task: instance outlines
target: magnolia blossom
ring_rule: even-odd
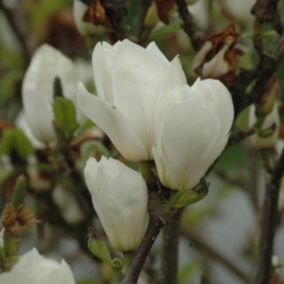
[[[95,122],[110,138],[113,143],[124,157],[129,160],[136,161],[146,160],[152,158],[152,148],[154,140],[154,116],[157,99],[167,91],[187,82],[178,58],[175,58],[171,63],[166,59],[154,42],[150,43],[146,49],[127,40],[117,42],[113,47],[105,42],[97,44],[94,50],[92,61],[96,88],[98,96],[91,95],[82,84],[79,85],[78,98],[78,102],[82,111],[87,117]]]
[[[278,104],[276,102],[271,112],[265,116],[265,118],[261,126],[261,129],[259,133],[254,134],[250,138],[250,140],[253,146],[260,149],[266,148],[270,148],[275,146],[278,139],[278,134],[280,125],[280,121],[278,108]],[[255,105],[251,105],[249,112],[249,122],[248,120],[249,127],[253,127],[257,121],[256,113],[255,112],[256,110]],[[274,129],[268,129],[272,127],[273,127],[274,125]],[[261,132],[265,132],[262,134]]]
[[[156,141],[153,153],[158,172],[159,177],[163,185],[172,189],[181,190],[189,190],[198,184],[210,166],[222,152],[228,140],[230,129],[233,121],[234,111],[231,97],[229,91],[219,80],[207,79],[202,81],[198,80],[190,87],[186,85],[173,89],[167,94],[165,99],[161,101],[160,108],[157,112],[156,127]]]
[[[64,96],[74,101],[75,102],[77,86],[79,79],[73,62],[61,53],[61,52],[50,46],[45,44],[38,48],[34,55],[24,78],[22,91],[23,95],[24,116],[33,135],[38,141],[44,144],[49,144],[55,140],[55,133],[53,125],[53,121],[54,117],[53,113],[54,89],[54,83],[56,78],[59,78],[61,83]],[[77,112],[77,119],[82,121],[83,117],[80,112]]]
[[[0,284],[15,284],[19,283],[24,284],[75,284],[75,280],[70,268],[67,263],[63,260],[59,263],[53,260],[46,258],[39,254],[35,248],[21,256],[19,260],[15,265],[10,272],[7,272],[0,274]]]
[[[149,218],[147,209],[148,197],[147,188],[144,180],[139,173],[129,168],[117,160],[103,158],[98,163],[94,158],[90,158],[87,162],[84,173],[86,182],[92,197],[94,207],[110,242],[115,249],[123,251],[129,251],[135,249],[140,243],[145,233],[148,223]]]

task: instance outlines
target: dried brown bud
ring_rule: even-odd
[[[197,54],[193,61],[193,65],[192,69],[194,74],[201,77],[206,78],[212,78],[219,79],[227,85],[233,85],[237,69],[238,57],[243,54],[243,51],[235,47],[239,35],[234,25],[229,25],[225,30],[220,33],[212,34],[208,39]]]
[[[83,17],[82,21],[91,23],[95,25],[99,25],[110,26],[110,22],[106,14],[105,8],[103,6],[99,0],[96,0],[95,2],[88,6],[88,8],[83,16]]]
[[[17,220],[20,225],[23,226],[31,227],[34,223],[35,221],[33,213],[27,208],[23,205],[20,205],[17,210]]]
[[[3,211],[2,218],[2,223],[5,228],[8,228],[14,226],[16,223],[17,218],[17,214],[15,209],[12,203],[7,203]]]

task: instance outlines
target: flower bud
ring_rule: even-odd
[[[140,243],[145,233],[148,223],[149,218],[147,209],[148,199],[148,195],[146,183],[139,173],[129,168],[117,160],[102,158],[98,163],[94,158],[90,158],[87,162],[84,173],[86,183],[91,194],[94,207],[110,242],[115,249],[123,251],[127,251],[134,250]]]
[[[229,132],[233,122],[234,112],[232,101],[229,91],[219,80],[207,79],[202,81],[198,80],[190,87],[187,85],[173,89],[161,103],[160,108],[157,112],[156,131],[156,143],[153,149],[153,154],[159,177],[163,185],[169,188],[183,191],[190,190],[198,184],[208,169],[224,149],[229,137]]]
[[[93,66],[96,88],[98,96],[90,95],[81,83],[79,87],[78,96],[79,106],[86,116],[93,121],[106,133],[122,155],[127,159],[133,161],[140,161],[152,159],[152,149],[154,138],[154,116],[157,99],[167,91],[179,85],[186,83],[186,79],[179,61],[177,57],[170,63],[163,55],[154,42],[150,43],[146,49],[127,40],[117,42],[113,47],[105,42],[96,44],[93,54]]]
[[[11,284],[21,283],[22,284],[51,284],[49,283],[58,284],[75,284],[75,280],[70,268],[67,263],[63,260],[59,263],[53,260],[48,259],[40,255],[35,248],[21,256],[19,260],[15,265],[10,272],[7,272],[0,274],[0,283]]]
[[[274,147],[278,139],[279,133],[280,121],[278,107],[277,102],[276,102],[271,112],[263,117],[261,115],[260,119],[264,121],[258,121],[256,113],[256,109],[255,105],[251,105],[249,112],[249,119],[248,123],[250,128],[256,127],[257,133],[252,135],[250,138],[251,143],[255,148],[262,149]],[[256,123],[260,123],[260,126],[255,125]]]

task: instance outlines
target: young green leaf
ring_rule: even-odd
[[[53,109],[54,113],[56,126],[62,131],[67,139],[73,138],[72,137],[74,132],[77,128],[78,126],[76,118],[76,111],[73,102],[69,99],[62,97],[57,97],[53,105]]]
[[[30,155],[32,154],[33,150],[32,146],[30,142],[22,131],[22,130],[18,129],[14,128],[16,129],[6,129],[3,133],[2,140],[1,138],[0,145],[0,155],[6,154],[11,156],[15,154],[20,157],[20,158],[25,159]]]
[[[91,252],[97,257],[104,262],[109,263],[111,266],[112,264],[112,259],[109,251],[105,243],[101,240],[94,239],[90,238],[88,241],[88,247]]]

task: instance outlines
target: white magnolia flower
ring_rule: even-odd
[[[280,124],[280,120],[278,108],[278,104],[276,102],[271,112],[267,115],[266,116],[261,127],[261,128],[265,133],[267,129],[268,129],[274,125],[274,130],[272,130],[272,132],[267,135],[262,136],[261,133],[252,135],[250,138],[250,140],[252,144],[255,148],[263,149],[264,148],[270,148],[275,146],[277,142]],[[248,120],[249,127],[253,127],[257,121],[255,105],[251,105],[249,112],[249,122]]]
[[[53,116],[54,86],[55,78],[60,78],[64,96],[75,102],[77,86],[79,79],[73,62],[59,51],[52,47],[46,44],[38,48],[34,55],[24,78],[22,91],[23,95],[24,116],[32,133],[37,140],[44,144],[49,144],[55,140],[55,134],[53,124],[54,114]],[[81,113],[77,111],[77,116],[78,120],[84,119]]]
[[[53,260],[46,258],[39,254],[35,248],[23,255],[12,269],[11,271],[0,274],[0,284],[51,284],[75,284],[75,280],[70,268],[67,263],[63,260],[59,263]]]
[[[143,178],[139,173],[129,168],[117,160],[103,158],[98,162],[93,158],[88,159],[85,169],[85,180],[91,194],[94,207],[97,213],[108,238],[113,247],[118,250],[125,251],[129,251],[135,249],[140,243],[145,233],[148,223],[149,218],[147,209],[148,197],[147,187]]]
[[[167,94],[167,97],[161,103],[160,109],[157,113],[156,130],[156,144],[153,150],[153,154],[158,171],[159,177],[163,185],[169,188],[179,190],[186,190],[191,189],[198,184],[210,166],[222,152],[228,140],[230,129],[233,121],[234,111],[230,94],[226,87],[218,80],[207,79],[202,81],[198,80],[190,87],[186,85],[176,88]]]
[[[146,160],[152,158],[152,149],[154,138],[154,111],[158,97],[170,89],[186,83],[185,76],[178,58],[175,58],[171,63],[166,59],[153,41],[145,48],[126,40],[112,46],[105,42],[96,44],[93,54],[93,69],[96,87],[98,96],[91,95],[80,83],[78,94],[78,102],[81,109],[86,116],[93,121],[106,133],[123,156],[129,160],[136,161]]]

